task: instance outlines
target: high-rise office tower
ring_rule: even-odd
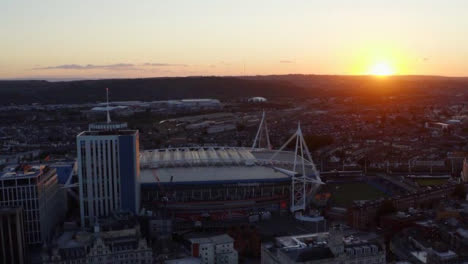
[[[21,207],[0,207],[0,263],[16,263],[21,264],[25,263],[26,254],[25,253],[26,248],[25,245],[25,239],[23,223],[24,223],[23,216],[23,211]]]
[[[78,173],[79,181],[81,227],[87,227],[92,226],[98,218],[107,216],[114,211],[129,211],[137,214],[140,206],[139,169],[139,135],[137,130],[127,130],[126,123],[116,123],[111,121],[107,112],[107,122],[91,124],[88,131],[84,131],[77,136]]]
[[[58,182],[58,177],[55,169],[43,165],[37,166],[20,165],[8,167],[0,174],[0,206],[15,207],[22,207],[24,214],[24,226],[26,242],[29,244],[40,244],[50,240],[56,227],[56,225],[62,221],[65,215],[66,206]]]

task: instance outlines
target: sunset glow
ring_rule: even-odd
[[[82,0],[58,1],[49,0],[39,1],[16,0],[12,1],[0,1],[0,31],[4,37],[0,46],[0,79],[17,78],[49,79],[60,78],[79,79],[174,76],[205,76],[291,74],[339,74],[362,75],[370,74],[381,76],[397,74],[418,75],[468,76],[468,41],[466,12],[468,5],[466,0],[360,1],[358,5],[346,0],[320,1],[244,1],[156,1],[144,0],[138,6],[128,0],[104,0],[100,1]]]
[[[392,75],[396,72],[395,71],[392,66],[385,62],[379,62],[372,66],[369,72],[372,75],[381,76],[385,76]]]

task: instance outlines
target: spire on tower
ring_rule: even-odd
[[[93,123],[89,124],[89,131],[112,131],[123,130],[127,129],[127,123],[123,122],[112,122],[110,116],[110,111],[111,109],[109,103],[109,90],[110,89],[106,88],[106,113],[107,115],[106,122],[101,122]]]
[[[107,123],[111,123],[109,108],[109,90],[110,89],[106,88],[106,95],[107,103],[106,107],[107,115]]]

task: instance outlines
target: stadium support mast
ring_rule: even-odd
[[[258,142],[258,148],[261,148],[261,142],[266,140],[267,148],[267,149],[271,149],[271,144],[270,142],[268,129],[266,120],[265,116],[265,111],[263,111],[262,116],[262,117],[257,133],[252,146],[252,151],[256,146]],[[263,136],[265,137],[263,140]]]
[[[274,153],[270,159],[271,160],[295,139],[295,156],[292,171],[280,168],[274,168],[277,170],[291,177],[292,183],[290,211],[294,213],[296,212],[305,211],[307,203],[307,196],[314,193],[320,184],[323,184],[315,165],[312,160],[310,152],[304,139],[299,121],[297,131],[285,142],[281,148]]]
[[[109,90],[110,89],[106,88],[106,96],[107,102],[106,106],[107,116],[107,123],[111,123],[109,108]]]

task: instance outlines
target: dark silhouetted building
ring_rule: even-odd
[[[26,248],[25,243],[25,237],[23,225],[23,210],[19,207],[0,207],[0,263],[13,263],[20,264],[25,263],[26,254],[25,253]]]

